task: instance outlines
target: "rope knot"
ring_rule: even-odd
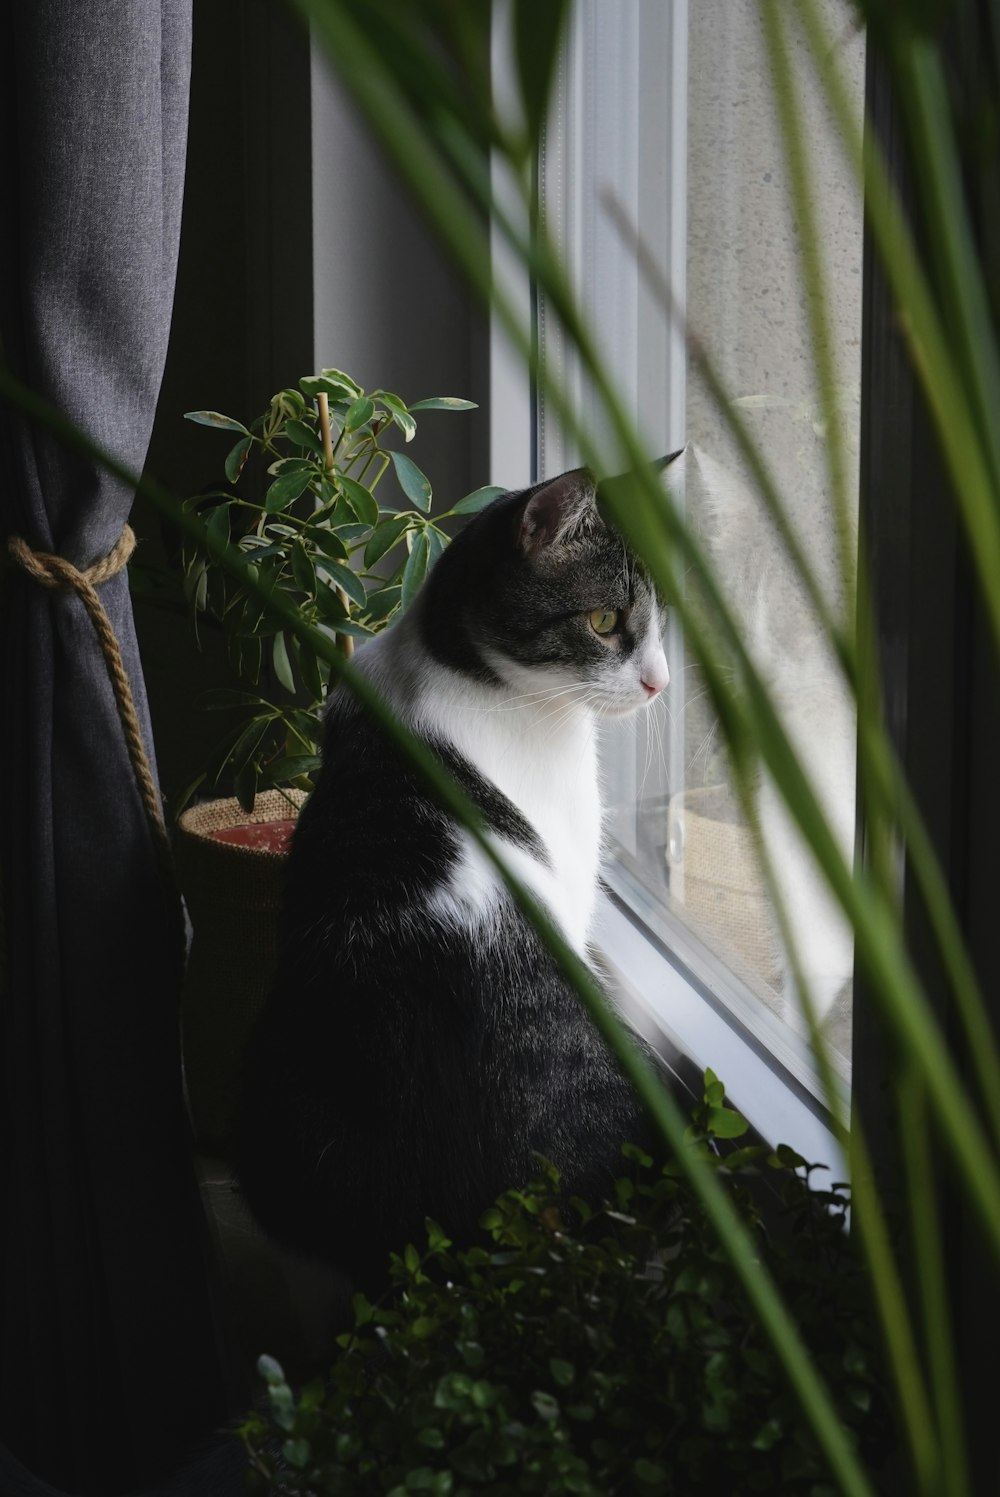
[[[116,545],[108,555],[90,567],[82,570],[58,555],[35,551],[19,536],[8,537],[8,552],[15,564],[46,589],[74,593],[83,605],[94,627],[113,692],[135,780],[168,887],[173,887],[171,850],[158,789],[146,749],[125,663],[108,615],[95,589],[124,569],[135,548],[137,538],[127,524]]]
[[[8,553],[17,566],[41,585],[49,589],[74,591],[83,596],[85,588],[93,588],[111,579],[126,566],[136,547],[136,538],[130,526],[126,524],[118,541],[108,554],[88,568],[80,569],[60,556],[42,551],[34,551],[21,536],[8,537]]]

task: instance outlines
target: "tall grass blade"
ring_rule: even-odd
[[[842,79],[828,57],[827,42],[814,0],[801,0],[795,12],[813,53],[817,73],[837,123],[841,143],[864,189],[868,220],[900,314],[900,327],[930,410],[957,504],[965,526],[980,596],[1000,660],[1000,591],[995,582],[1000,573],[1000,511],[989,458],[985,452],[950,345],[882,153],[870,130],[862,138]],[[985,394],[976,393],[972,409],[986,408]]]
[[[872,1488],[841,1428],[835,1408],[771,1280],[756,1257],[749,1236],[715,1175],[698,1152],[685,1145],[686,1121],[657,1076],[638,1051],[585,965],[531,893],[518,880],[486,833],[480,813],[426,745],[398,720],[374,686],[346,659],[333,642],[305,621],[284,595],[266,586],[236,547],[213,545],[213,555],[284,627],[330,665],[331,676],[349,687],[440,802],[466,826],[488,859],[501,872],[519,906],[558,961],[648,1109],[655,1126],[684,1169],[703,1204],[765,1332],[769,1336],[841,1491],[849,1497],[872,1497]],[[200,547],[208,546],[207,528],[195,511],[186,508],[150,479],[139,479],[0,366],[0,395],[52,431],[72,449],[86,453],[149,500]]]
[[[1000,1254],[1000,1185],[994,1160],[944,1050],[943,1041],[900,942],[898,926],[870,881],[853,883],[821,811],[749,659],[718,586],[689,530],[664,505],[654,482],[640,471],[639,486],[646,504],[617,509],[616,519],[679,612],[684,606],[673,548],[697,571],[715,616],[724,624],[726,645],[735,652],[747,695],[748,715],[734,712],[730,692],[722,687],[718,671],[708,683],[716,711],[740,732],[749,729],[761,748],[761,755],[856,930],[858,950],[906,1048],[928,1080],[928,1091],[959,1171],[965,1181],[994,1251]],[[408,182],[423,193],[436,226],[463,266],[471,266],[473,284],[490,292],[489,277],[474,247],[483,237],[475,220],[470,227],[465,195],[450,181],[446,161],[454,161],[454,120],[445,127],[450,143],[444,162],[421,132],[421,121],[407,112],[357,19],[359,8],[318,0],[299,0],[300,9],[315,16],[320,32],[336,39],[334,60]],[[626,460],[641,471],[646,456],[574,308],[571,289],[543,239],[523,251],[578,343],[583,364],[605,406],[613,434]],[[556,389],[552,396],[589,461],[600,469],[600,456]],[[711,645],[688,609],[683,619],[704,672],[710,668]],[[526,353],[531,344],[522,326],[512,328]],[[444,209],[448,202],[457,207],[453,218]]]

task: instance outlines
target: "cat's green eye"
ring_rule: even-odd
[[[618,614],[617,610],[595,609],[589,614],[589,622],[595,633],[602,636],[611,633],[616,627],[618,620]]]

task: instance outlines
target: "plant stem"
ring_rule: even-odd
[[[322,392],[316,397],[327,476],[333,478],[335,471],[335,449],[332,442],[328,397],[326,392]],[[354,640],[349,634],[340,636],[342,653],[349,659],[354,654]],[[350,618],[350,603],[344,590],[338,586],[336,592],[345,610],[346,616]],[[342,430],[338,439],[338,445],[343,436]]]

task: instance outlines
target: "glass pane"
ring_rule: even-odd
[[[687,325],[711,353],[727,388],[766,456],[830,606],[843,617],[844,599],[823,416],[816,387],[799,237],[756,0],[702,0],[695,5],[628,4],[619,23],[632,30],[607,77],[595,28],[618,26],[606,0],[588,26],[589,5],[580,6],[573,49],[596,102],[622,88],[631,49],[638,99],[623,123],[635,169],[617,168],[612,187],[635,194],[626,206],[685,306]],[[632,308],[621,303],[632,269],[621,275],[612,307],[602,297],[609,256],[627,253],[594,206],[576,209],[580,284],[608,356],[660,451],[686,444],[684,487],[688,514],[712,556],[747,642],[848,857],[854,838],[855,715],[816,621],[765,516],[726,422],[690,364],[677,370],[680,330],[637,292]],[[801,1007],[747,824],[732,788],[718,726],[676,626],[667,642],[673,679],[665,702],[644,720],[608,735],[605,756],[615,888],[690,932],[689,948],[716,974],[715,990],[772,1050],[803,1057]],[[827,274],[848,489],[847,548],[855,543],[859,428],[862,229],[861,196],[842,157],[803,47],[793,56]],[[760,821],[808,984],[845,1077],[849,1076],[852,950],[851,936],[764,775],[755,791]],[[862,111],[864,44],[848,0],[826,0],[828,30]],[[607,196],[599,165],[588,179],[579,143],[575,177],[558,174],[562,197]],[[572,135],[572,62],[563,83],[563,130]],[[543,439],[543,473],[568,455]],[[543,160],[542,203],[554,212]],[[589,263],[604,265],[602,277],[587,277]],[[617,129],[611,117],[596,126],[599,134]]]

